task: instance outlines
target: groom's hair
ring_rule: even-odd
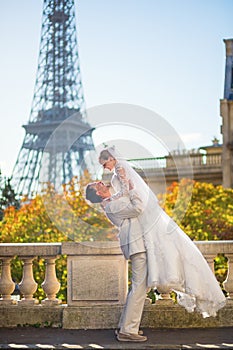
[[[86,199],[93,203],[99,203],[103,201],[102,197],[96,194],[96,190],[93,186],[93,184],[88,184],[88,186],[86,188]]]

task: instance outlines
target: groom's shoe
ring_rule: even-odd
[[[138,334],[126,333],[128,334],[124,333],[120,333],[120,331],[117,336],[117,340],[119,341],[126,342],[143,342],[147,341],[147,337],[145,336],[143,336]]]
[[[138,333],[139,335],[143,335],[144,334],[143,330],[139,329]],[[115,332],[116,337],[119,333],[121,331],[117,329],[116,329]]]

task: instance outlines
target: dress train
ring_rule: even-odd
[[[215,276],[211,270],[207,262],[200,251],[192,241],[166,213],[160,208],[158,217],[155,221],[154,225],[144,236],[147,253],[148,263],[148,286],[156,288],[159,291],[168,292],[175,291],[177,294],[177,302],[189,312],[198,311],[203,317],[216,316],[216,312],[225,305],[226,299]]]

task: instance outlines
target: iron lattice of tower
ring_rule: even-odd
[[[23,126],[26,132],[13,172],[12,176],[16,191],[20,194],[30,195],[39,191],[41,179],[45,182],[58,183],[66,183],[75,175],[79,175],[86,166],[85,157],[85,152],[94,149],[92,137],[92,129],[85,118],[85,107],[81,77],[77,44],[74,0],[44,0],[42,28],[37,76],[29,122]]]

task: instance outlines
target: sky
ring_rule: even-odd
[[[225,47],[223,39],[233,38],[233,24],[232,20],[233,0],[79,0],[75,1],[79,53],[83,87],[87,110],[107,104],[131,104],[153,111],[166,120],[176,131],[187,149],[210,145],[214,135],[221,140],[220,128],[221,122],[219,102],[223,97],[225,66]],[[29,119],[38,62],[43,2],[42,0],[11,0],[0,2],[1,19],[0,24],[1,53],[0,76],[1,124],[0,131],[0,165],[3,175],[10,176],[24,137],[24,131],[22,127]],[[144,120],[143,113],[135,123],[150,131],[152,121]],[[105,140],[104,132],[109,133],[107,129],[95,135],[97,143]],[[131,153],[131,158],[139,155]]]

